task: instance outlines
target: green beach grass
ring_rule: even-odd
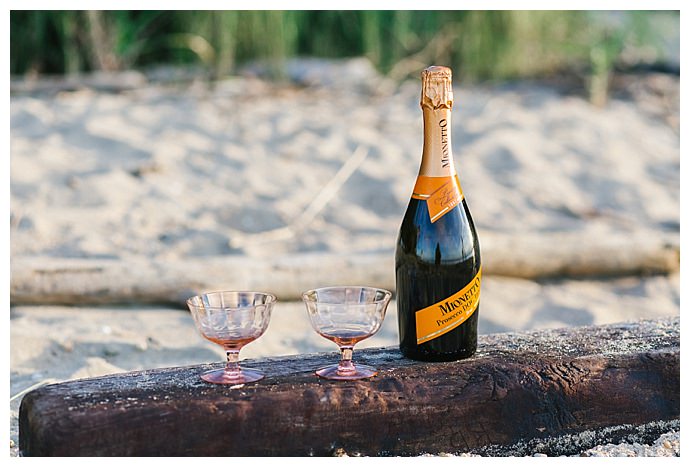
[[[95,70],[121,70],[156,64],[201,64],[212,69],[216,75],[224,75],[250,59],[279,60],[296,56],[336,57],[367,56],[381,72],[405,76],[416,63],[445,63],[459,70],[463,79],[504,79],[542,76],[579,67],[598,74],[614,66],[623,47],[630,42],[655,43],[649,32],[648,18],[654,12],[624,12],[618,25],[598,20],[588,11],[337,11],[281,11],[261,10],[257,11],[12,11],[10,15],[11,31],[11,73],[20,75],[29,73],[64,74]]]

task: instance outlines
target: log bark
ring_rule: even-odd
[[[302,292],[317,286],[352,284],[363,284],[395,290],[394,255],[392,251],[385,254],[350,255],[326,254],[300,254],[271,258],[254,258],[243,256],[226,256],[218,258],[191,258],[184,261],[75,259],[22,257],[11,260],[11,302],[16,305],[53,304],[172,303],[183,307],[185,298],[203,291],[225,289],[270,291],[282,299],[300,299]],[[636,238],[587,239],[581,236],[563,235],[512,237],[487,236],[482,241],[483,274],[528,278],[614,276],[676,272],[679,267],[679,246],[662,238]]]
[[[586,442],[548,442],[593,432],[608,433],[610,442],[616,442],[615,433],[629,432],[637,426],[667,426],[680,423],[680,381],[679,317],[651,321],[481,336],[477,355],[459,362],[425,363],[404,359],[396,348],[378,348],[355,351],[355,361],[377,366],[381,372],[373,379],[353,382],[334,382],[317,379],[312,370],[337,359],[334,353],[264,359],[243,363],[267,372],[263,381],[234,388],[204,383],[198,373],[218,364],[142,371],[55,384],[32,391],[22,399],[19,416],[19,446],[23,456],[327,456],[342,452],[369,456],[406,455],[471,452],[498,455],[520,455],[520,446],[534,446],[537,439],[541,452],[552,455],[574,454],[589,447]]]

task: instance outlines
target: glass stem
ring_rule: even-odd
[[[227,361],[226,365],[225,372],[234,375],[240,375],[239,356],[239,350],[235,349],[226,349]]]
[[[352,361],[353,347],[341,347],[341,360],[339,361],[337,373],[340,375],[347,375],[355,373],[355,367]]]

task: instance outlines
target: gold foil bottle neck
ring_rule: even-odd
[[[423,70],[421,74],[422,80],[421,106],[436,110],[437,109],[444,108],[451,109],[453,104],[452,77],[452,73],[450,68],[443,66],[430,66]]]

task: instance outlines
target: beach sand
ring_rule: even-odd
[[[251,76],[233,77],[209,85],[201,80],[161,83],[144,79],[130,89],[108,92],[91,88],[15,92],[11,98],[10,246],[12,258],[37,257],[192,261],[222,255],[240,255],[267,262],[282,255],[315,252],[348,254],[393,253],[396,234],[420,164],[422,128],[418,81],[393,86],[360,59],[332,64],[289,83],[276,84]],[[576,89],[528,82],[473,86],[456,83],[452,141],[460,179],[480,237],[569,232],[593,238],[662,237],[679,243],[680,216],[679,87],[678,77],[649,74],[625,78],[604,108],[593,107]],[[10,402],[10,455],[17,456],[17,412],[23,390],[38,384],[140,369],[187,365],[223,360],[221,349],[200,338],[186,309],[147,305],[99,306],[35,306],[13,302],[10,311],[10,395],[20,395]],[[680,314],[679,273],[606,278],[561,278],[540,280],[487,276],[483,282],[480,333],[610,323]],[[241,352],[245,358],[327,351],[336,359],[336,348],[311,330],[303,304],[279,300],[266,334]],[[396,306],[391,302],[382,330],[360,346],[397,345]],[[366,154],[333,193],[324,193],[324,188],[359,149]],[[291,235],[258,243],[259,233],[291,226]],[[632,450],[638,455],[675,455],[662,441],[656,451]],[[330,196],[317,210],[319,196]]]

